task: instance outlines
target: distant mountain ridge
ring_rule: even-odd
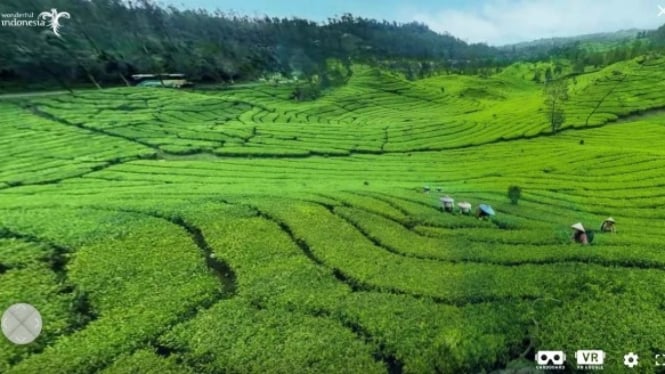
[[[495,47],[501,50],[516,48],[516,49],[536,47],[553,47],[565,45],[577,42],[615,42],[631,40],[636,38],[642,33],[648,32],[653,30],[631,28],[633,29],[622,30],[614,32],[606,32],[586,34],[566,37],[559,37],[545,38],[524,42],[509,44]]]

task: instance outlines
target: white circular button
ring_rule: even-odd
[[[40,335],[42,327],[42,319],[40,313],[32,305],[24,303],[11,305],[2,315],[1,326],[3,333],[11,342],[18,345],[22,345],[31,343]]]

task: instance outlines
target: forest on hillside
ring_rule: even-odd
[[[10,0],[0,3],[0,14],[5,15],[17,12],[33,12],[35,18],[41,11],[54,8],[71,13],[71,18],[62,20],[61,38],[45,27],[0,27],[0,40],[5,47],[0,50],[0,87],[38,83],[68,87],[75,84],[113,85],[126,83],[130,75],[138,73],[183,73],[195,82],[231,82],[252,80],[274,73],[289,77],[315,78],[323,85],[333,85],[348,78],[352,62],[384,67],[402,73],[409,79],[422,78],[438,72],[469,74],[486,74],[518,60],[539,60],[558,55],[569,59],[578,66],[605,65],[641,54],[650,48],[665,46],[665,29],[640,34],[638,38],[607,51],[588,52],[577,43],[549,48],[496,48],[481,44],[469,44],[451,35],[436,33],[423,24],[380,21],[356,17],[349,14],[334,17],[323,23],[294,18],[252,18],[222,11],[182,10],[172,7],[163,8],[148,0],[129,1],[115,0],[31,0]]]

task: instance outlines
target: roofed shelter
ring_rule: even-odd
[[[187,81],[185,74],[177,73],[172,73],[168,74],[135,74],[131,76],[135,86],[144,87],[157,87],[180,88],[194,86],[191,82]]]

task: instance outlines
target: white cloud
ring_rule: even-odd
[[[519,0],[515,1],[501,0],[486,0],[482,5],[464,10],[445,8],[429,13],[414,13],[412,18],[424,23],[437,32],[446,32],[469,42],[485,42],[492,45],[498,45],[550,37],[569,36],[634,28],[655,28],[665,22],[665,17],[658,17],[658,0]],[[665,6],[665,0],[660,1]]]

